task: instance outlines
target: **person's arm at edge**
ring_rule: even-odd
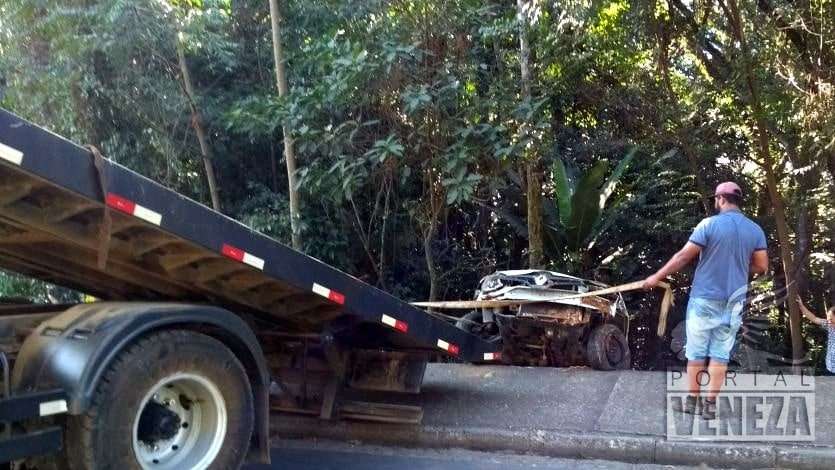
[[[676,253],[664,266],[655,273],[645,279],[643,285],[644,289],[650,289],[655,287],[665,278],[669,275],[679,271],[688,264],[701,253],[702,247],[692,241],[688,241],[683,248]]]
[[[826,318],[822,318],[818,317],[812,312],[808,309],[802,301],[799,295],[796,297],[796,301],[801,312],[804,316],[812,322],[818,325],[822,326],[828,322]]]

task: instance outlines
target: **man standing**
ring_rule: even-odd
[[[764,274],[768,268],[765,234],[760,227],[740,212],[739,207],[742,201],[742,191],[736,183],[726,182],[718,186],[713,197],[718,215],[704,219],[696,227],[685,246],[658,271],[644,280],[644,288],[651,289],[667,276],[680,270],[699,255],[686,313],[686,349],[689,395],[680,411],[693,414],[701,413],[705,419],[714,419],[716,412],[716,398],[724,380],[731,351],[739,328],[750,274]],[[709,359],[707,370],[709,379],[707,396],[699,404],[700,378]]]

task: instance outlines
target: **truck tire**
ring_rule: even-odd
[[[177,330],[149,334],[121,352],[103,375],[89,409],[84,415],[68,418],[66,434],[66,454],[70,469],[156,470],[215,469],[236,469],[241,466],[249,447],[254,421],[253,395],[244,367],[226,346],[214,338],[191,331]]]
[[[586,348],[588,362],[594,369],[601,370],[618,370],[629,369],[631,366],[631,355],[627,341],[622,331],[616,326],[609,323],[605,323],[593,329],[587,341]]]

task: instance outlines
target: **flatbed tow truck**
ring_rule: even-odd
[[[269,463],[269,422],[271,409],[318,415],[326,419],[337,416],[384,421],[418,421],[420,411],[390,404],[342,400],[345,392],[419,392],[427,362],[440,354],[465,361],[499,360],[497,345],[457,328],[441,317],[411,305],[259,233],[101,156],[95,148],[80,146],[0,108],[0,268],[84,292],[101,301],[68,305],[0,304],[0,467],[51,469],[235,469],[247,462]]]

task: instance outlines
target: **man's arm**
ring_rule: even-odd
[[[687,242],[684,247],[680,250],[659,270],[654,274],[645,279],[643,285],[644,289],[650,289],[656,287],[658,283],[669,275],[678,271],[688,264],[701,253],[701,248],[698,244],[691,242]]]
[[[767,273],[768,269],[768,257],[767,250],[760,250],[754,251],[752,257],[750,267],[750,272],[753,274],[763,274]]]
[[[757,230],[756,237],[757,235],[757,240],[755,246],[756,247],[752,255],[750,266],[750,273],[755,275],[768,273],[768,263],[767,240],[764,231],[758,226],[756,226]]]

